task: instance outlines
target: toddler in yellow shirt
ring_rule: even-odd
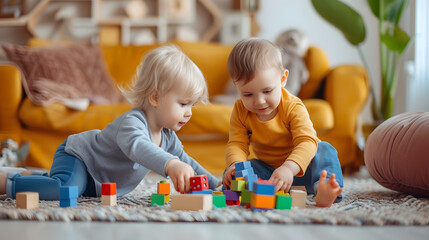
[[[329,207],[334,202],[338,202],[342,200],[343,177],[336,149],[328,143],[319,140],[308,113],[302,101],[288,92],[284,87],[287,81],[288,71],[283,68],[280,49],[269,41],[256,38],[249,38],[241,41],[235,46],[229,56],[228,63],[228,70],[239,93],[240,99],[235,103],[230,122],[229,140],[226,149],[226,162],[227,166],[223,178],[223,183],[226,188],[230,187],[231,181],[235,175],[235,167],[234,163],[248,160],[250,144],[257,158],[250,159],[255,173],[259,178],[272,181],[275,185],[275,191],[281,190],[288,191],[292,185],[305,186],[309,194],[316,194],[316,205],[322,207]]]

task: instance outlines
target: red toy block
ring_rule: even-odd
[[[204,190],[209,188],[208,179],[206,175],[198,175],[190,178],[190,183],[192,191],[199,191]]]
[[[116,195],[116,183],[102,183],[102,195]]]

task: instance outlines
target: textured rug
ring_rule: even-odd
[[[99,198],[78,198],[78,207],[72,208],[59,208],[59,201],[40,201],[39,210],[25,210],[15,208],[15,200],[8,198],[4,195],[0,195],[0,219],[9,220],[56,221],[98,221],[121,222],[193,222],[246,223],[305,224],[350,225],[356,226],[363,225],[429,225],[429,198],[419,198],[389,190],[381,186],[369,177],[356,176],[345,178],[345,185],[344,189],[345,199],[329,208],[318,208],[314,206],[314,197],[310,195],[307,199],[307,208],[301,208],[296,207],[289,210],[271,210],[263,212],[253,212],[240,206],[228,206],[224,208],[207,211],[172,211],[169,204],[162,207],[156,206],[150,206],[150,195],[155,192],[158,179],[150,178],[146,179],[131,193],[118,199],[118,206],[114,207],[101,206]]]

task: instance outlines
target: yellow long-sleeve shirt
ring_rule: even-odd
[[[319,140],[313,126],[306,108],[300,99],[290,94],[284,89],[282,89],[282,97],[278,108],[278,112],[274,118],[268,121],[262,122],[257,118],[256,114],[247,110],[240,99],[235,103],[230,122],[229,140],[226,149],[226,164],[229,166],[236,162],[246,161],[249,154],[249,145],[251,145],[256,157],[274,168],[281,166],[287,159],[295,162],[300,166],[301,170],[296,176],[302,176],[310,162],[316,153]]]

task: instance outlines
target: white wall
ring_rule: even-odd
[[[314,9],[310,0],[269,0],[267,1],[261,1],[261,8],[257,16],[258,22],[261,26],[261,30],[258,37],[274,41],[279,34],[288,29],[293,28],[299,29],[305,33],[308,37],[311,45],[315,45],[321,47],[327,53],[331,66],[335,66],[345,64],[358,64],[363,65],[360,58],[356,47],[350,44],[344,37],[340,31],[322,18],[319,15]],[[373,15],[365,0],[345,0],[344,2],[355,9],[363,17],[366,24],[367,32],[366,38],[362,45],[363,50],[371,69],[372,74],[375,78],[380,75],[379,61],[378,30],[377,20]],[[369,110],[365,110],[363,117],[363,122],[370,122],[371,118]]]

